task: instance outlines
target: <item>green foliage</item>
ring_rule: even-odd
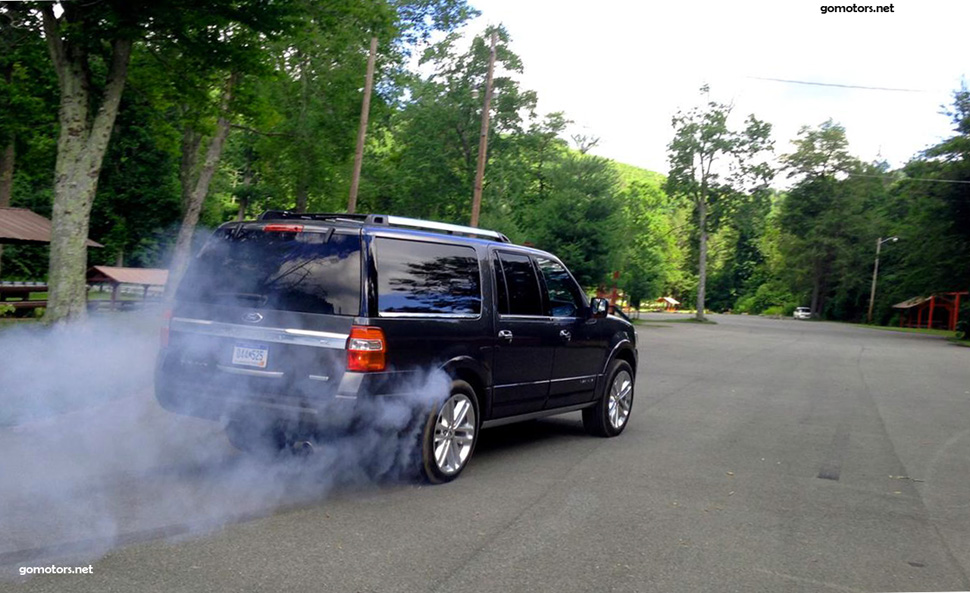
[[[105,156],[89,230],[106,248],[90,251],[91,263],[163,266],[184,206],[183,196],[204,160],[206,141],[215,131],[222,91],[231,72],[238,75],[229,111],[232,127],[199,221],[205,227],[272,208],[342,211],[346,204],[370,36],[379,37],[375,91],[372,101],[358,208],[464,224],[469,220],[491,29],[467,43],[454,31],[476,12],[463,0],[393,0],[314,2],[309,0],[128,3],[67,4],[76,25],[66,34],[88,53],[95,88],[105,79],[107,49],[112,38],[136,37],[127,84],[111,143]],[[811,305],[815,313],[832,319],[861,320],[866,314],[876,239],[898,235],[900,242],[882,245],[875,320],[891,320],[892,304],[914,296],[967,288],[970,260],[970,184],[970,159],[970,92],[958,89],[949,113],[955,134],[894,172],[881,163],[861,163],[849,153],[845,129],[832,120],[800,130],[792,154],[781,157],[793,186],[783,194],[767,192],[770,126],[752,116],[734,127],[730,107],[712,100],[675,116],[668,177],[587,154],[596,138],[577,138],[578,150],[562,139],[569,123],[566,114],[536,115],[537,95],[519,85],[523,66],[507,29],[497,25],[499,40],[481,224],[560,255],[586,288],[612,284],[611,273],[620,271],[619,286],[633,306],[670,294],[689,307],[789,315],[795,306]],[[17,151],[11,204],[50,216],[56,144],[57,82],[32,4],[0,5],[0,145],[12,139]],[[47,247],[6,245],[3,254],[3,279],[43,280],[48,272]],[[437,31],[444,35],[422,55],[422,76],[405,69],[416,42]]]
[[[963,340],[970,340],[970,303],[965,302],[961,304],[958,320],[956,327],[957,337]]]
[[[160,267],[167,243],[165,235],[177,224],[179,215],[178,156],[175,151],[178,144],[179,130],[153,113],[151,104],[140,94],[133,92],[125,96],[115,127],[113,139],[106,156],[92,213],[91,235],[98,238],[105,248],[92,250],[89,256],[92,264],[115,265],[121,258],[124,265],[140,267]]]
[[[528,241],[537,247],[557,254],[569,268],[582,286],[590,287],[605,284],[613,271],[619,269],[622,240],[623,216],[622,203],[617,194],[618,178],[610,162],[600,157],[570,152],[552,166],[547,182],[546,195],[533,206],[522,213],[519,225]]]
[[[775,315],[779,314],[790,315],[798,305],[797,300],[783,283],[778,281],[771,281],[757,287],[754,292],[740,297],[734,305],[734,311],[740,313]]]
[[[630,180],[621,197],[624,202],[626,225],[622,232],[626,249],[625,260],[619,284],[627,296],[632,306],[638,308],[644,300],[651,300],[670,294],[678,294],[679,265],[683,257],[677,242],[675,223],[678,205],[663,192],[664,177],[654,173],[620,165],[617,168],[622,179]]]

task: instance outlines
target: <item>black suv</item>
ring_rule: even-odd
[[[417,402],[409,426],[414,436],[414,459],[430,482],[450,481],[462,471],[473,453],[480,429],[580,409],[586,430],[598,436],[617,436],[629,421],[638,356],[634,329],[628,321],[608,314],[605,299],[589,300],[566,268],[553,254],[510,243],[504,235],[491,231],[392,216],[267,212],[257,221],[226,223],[217,229],[188,268],[163,331],[155,378],[157,400],[170,411],[224,422],[231,442],[241,449],[311,449],[320,438],[354,429],[377,411],[403,401]]]

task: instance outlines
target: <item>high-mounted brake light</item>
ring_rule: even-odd
[[[163,349],[169,345],[170,324],[173,314],[171,309],[164,309],[162,316],[162,324],[160,330],[160,345]]]
[[[383,371],[386,365],[386,342],[382,329],[375,327],[353,326],[347,341],[348,371],[368,372]]]
[[[276,232],[299,233],[304,231],[304,225],[292,224],[268,224],[261,229],[265,232]]]

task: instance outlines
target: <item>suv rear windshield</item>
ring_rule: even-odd
[[[321,232],[267,232],[260,229],[243,229],[227,228],[219,231],[208,241],[186,273],[176,294],[177,299],[211,304],[354,316],[360,313],[361,273],[360,255],[361,243],[359,235],[338,234],[323,228]]]

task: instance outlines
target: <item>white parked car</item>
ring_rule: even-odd
[[[794,314],[794,319],[811,319],[811,312],[809,307],[796,307]]]

